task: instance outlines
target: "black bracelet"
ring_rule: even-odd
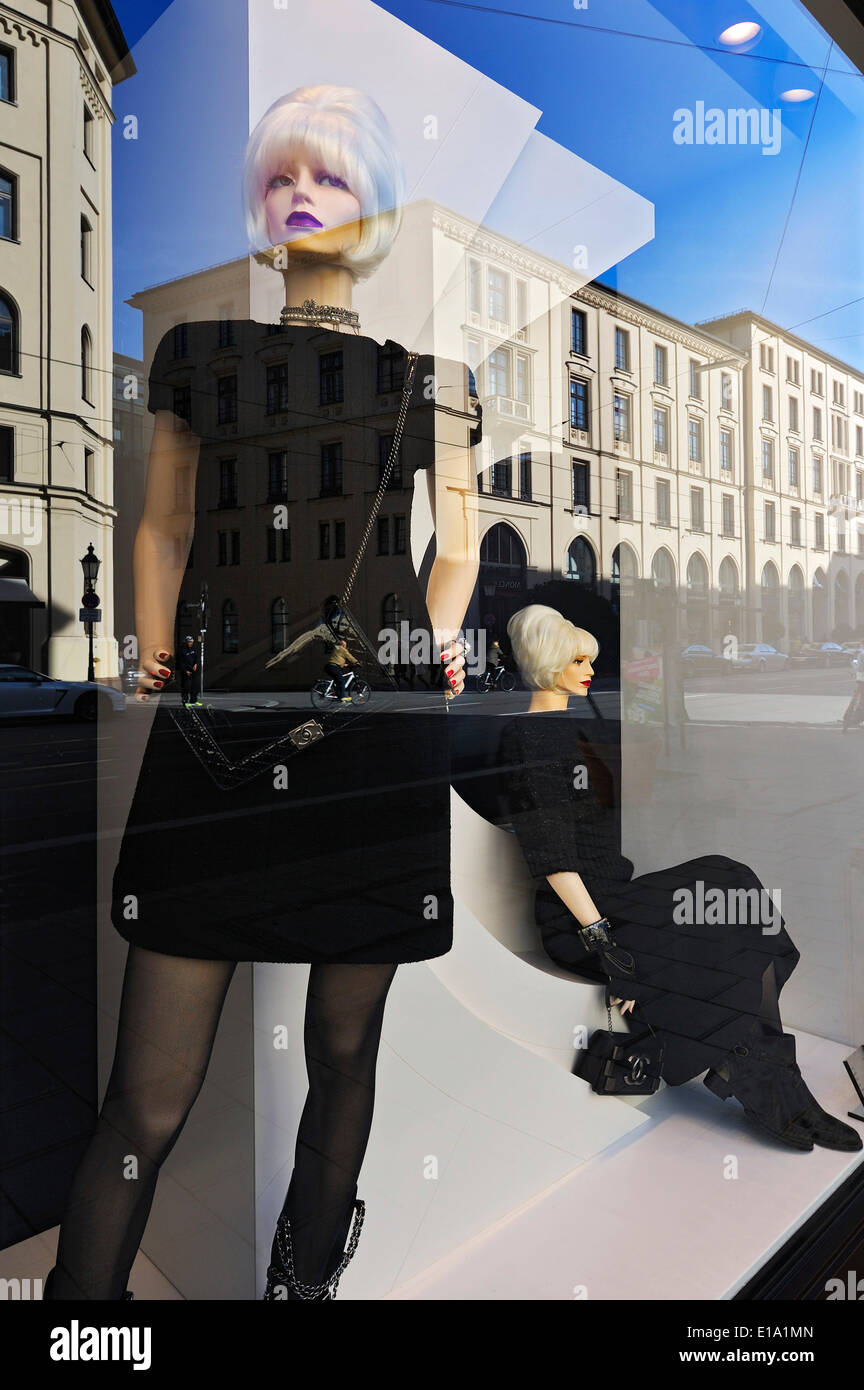
[[[578,935],[587,952],[592,953],[610,947],[613,943],[611,935],[611,925],[605,917],[593,923],[579,929]]]

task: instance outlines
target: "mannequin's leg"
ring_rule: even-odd
[[[330,964],[311,966],[305,1021],[305,1044],[309,1091],[298,1129],[294,1171],[282,1211],[291,1221],[297,1277],[305,1283],[320,1283],[328,1276],[331,1253],[347,1232],[356,1185],[370,1132],[374,1104],[376,1064],[387,994],[397,966],[384,964]]]
[[[175,1142],[204,1079],[222,1006],[235,967],[233,962],[190,959],[156,953],[134,946],[129,947],[121,1004],[114,1062],[96,1129],[75,1175],[61,1229],[51,1299],[119,1300],[122,1296],[149,1214],[159,1169]]]

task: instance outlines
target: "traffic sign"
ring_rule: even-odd
[[[100,601],[99,595],[94,591],[88,591],[83,594],[81,601],[82,605],[86,608],[95,609],[99,607]]]
[[[101,609],[95,608],[81,608],[79,611],[79,621],[86,623],[101,623],[102,619],[102,614]]]

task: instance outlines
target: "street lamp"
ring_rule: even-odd
[[[82,599],[85,611],[94,612],[98,607],[98,597],[95,592],[95,582],[102,562],[96,555],[91,541],[86,553],[80,561],[84,575],[85,590]],[[88,638],[88,681],[95,682],[94,650],[93,627],[95,622],[91,619],[85,621]]]

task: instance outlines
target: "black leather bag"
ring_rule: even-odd
[[[650,1026],[638,1033],[618,1034],[613,1030],[609,992],[607,989],[607,1030],[596,1030],[590,1037],[587,1048],[579,1051],[572,1072],[590,1083],[593,1091],[599,1094],[642,1095],[653,1094],[658,1089],[662,1075],[664,1044]]]

